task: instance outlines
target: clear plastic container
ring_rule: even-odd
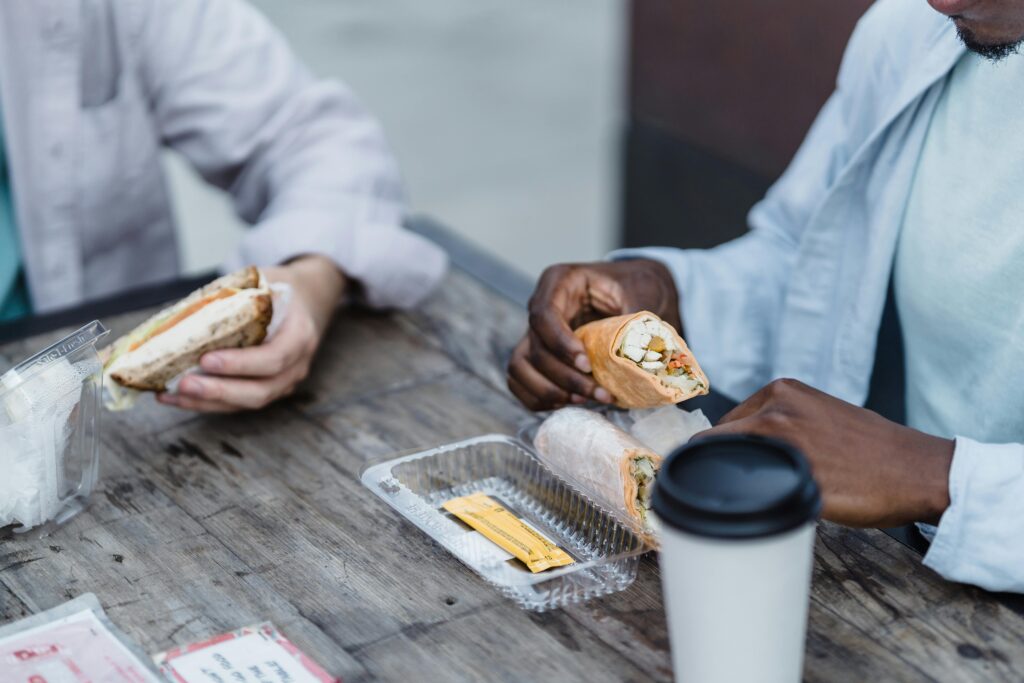
[[[98,474],[98,441],[102,366],[95,345],[108,332],[100,322],[94,321],[0,375],[0,529],[11,529],[16,533],[43,529],[49,525],[63,523],[80,511],[95,485]]]
[[[400,457],[364,468],[361,482],[485,579],[526,609],[542,611],[625,589],[636,579],[639,557],[650,549],[642,539],[583,494],[545,468],[522,441],[503,435],[487,435]],[[448,499],[481,491],[499,500],[505,507],[543,533],[576,559],[574,564],[533,574],[522,564],[440,507]]]

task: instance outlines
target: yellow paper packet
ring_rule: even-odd
[[[571,556],[528,524],[514,515],[495,500],[483,493],[480,492],[446,501],[442,507],[521,561],[534,573],[575,563]]]

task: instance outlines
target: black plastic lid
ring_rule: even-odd
[[[652,507],[664,525],[697,535],[719,538],[753,538],[775,535],[795,528],[818,517],[821,509],[820,494],[805,458],[796,448],[785,442],[753,435],[724,435],[700,439],[679,448],[666,459],[657,478],[652,499]]]

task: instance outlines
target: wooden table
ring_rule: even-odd
[[[102,481],[88,510],[44,540],[0,540],[0,623],[45,609],[86,592],[96,593],[112,620],[150,653],[268,619],[333,673],[349,681],[517,680],[664,681],[672,679],[656,557],[644,558],[636,584],[620,594],[544,614],[526,613],[504,598],[361,486],[357,477],[364,464],[402,450],[427,447],[487,432],[513,433],[527,415],[504,389],[503,361],[526,324],[523,308],[456,268],[433,298],[418,313],[391,315],[351,312],[341,315],[325,340],[312,377],[295,396],[262,412],[225,417],[200,416],[159,406],[148,399],[133,412],[105,415],[102,440]],[[818,533],[804,678],[813,681],[948,680],[1021,680],[1024,675],[1024,610],[1017,601],[946,582],[921,565],[920,556],[877,530],[849,530],[825,523]],[[0,346],[0,369],[60,335],[56,332]],[[140,311],[105,319],[115,333],[123,332],[146,314]]]

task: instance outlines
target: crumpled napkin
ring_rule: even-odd
[[[72,426],[72,416],[81,399],[83,384],[98,368],[93,360],[81,361],[73,365],[62,358],[24,381],[12,370],[5,374],[0,384],[0,457],[0,527],[19,522],[24,529],[32,528],[52,519],[60,509],[65,481],[65,457]]]

